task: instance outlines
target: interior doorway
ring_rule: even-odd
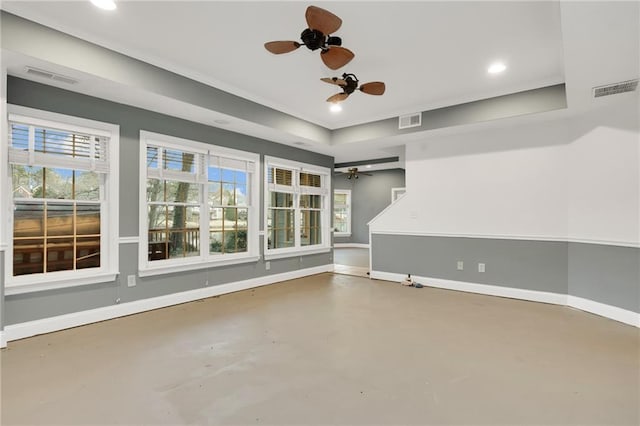
[[[369,277],[369,248],[353,247],[334,247],[334,272],[342,274],[358,276]]]

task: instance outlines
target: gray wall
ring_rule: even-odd
[[[367,172],[365,168],[360,168],[364,172],[373,174],[370,176],[363,175],[358,179],[347,179],[345,175],[334,175],[334,189],[350,189],[352,198],[352,237],[334,238],[334,243],[354,243],[369,244],[369,231],[367,223],[391,203],[391,187],[405,187],[405,170],[397,169]]]
[[[374,234],[372,244],[372,270],[404,274],[409,273],[419,276],[572,295],[628,310],[640,313],[640,249],[637,248],[566,242],[423,236]],[[483,273],[478,272],[478,263],[485,263],[487,270]],[[464,270],[457,271],[457,260],[464,261]]]
[[[138,236],[139,131],[145,130],[261,154],[262,158],[265,154],[332,168],[334,158],[231,132],[133,107],[75,93],[13,77],[8,77],[8,103],[116,124],[120,125],[120,237]],[[272,260],[270,270],[266,271],[263,261],[239,265],[142,278],[138,276],[136,287],[127,287],[126,276],[137,274],[138,244],[120,244],[120,274],[115,282],[17,295],[6,296],[4,300],[4,325],[8,325],[68,313],[112,305],[119,299],[122,303],[204,287],[207,280],[210,286],[272,274],[280,273],[332,263],[332,253],[320,254],[276,260]],[[4,288],[4,273],[1,284]]]

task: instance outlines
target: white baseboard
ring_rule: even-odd
[[[5,348],[7,345],[7,341],[5,339],[4,332],[2,331],[0,331],[0,348]]]
[[[370,246],[369,244],[357,243],[334,243],[334,248],[365,248],[369,250]]]
[[[141,300],[53,317],[37,320],[6,326],[3,333],[0,337],[6,347],[6,342],[102,321],[174,305],[262,286],[331,271],[333,270],[333,263],[321,266],[303,269],[279,274],[269,275],[241,281],[213,286]]]
[[[567,305],[571,307],[595,314],[601,316],[633,326],[640,327],[640,313],[637,313],[617,307],[574,296],[569,295]]]
[[[425,277],[413,276],[414,281],[426,286],[502,297],[553,304],[572,307],[640,328],[640,314],[613,306],[574,296],[555,293],[489,285]],[[371,278],[395,282],[400,282],[407,276],[403,274],[375,271],[371,271]]]
[[[554,304],[563,305],[567,305],[567,299],[566,295],[548,292],[490,285],[449,280],[426,277],[412,276],[414,281],[426,286],[431,287],[453,290],[503,297]],[[399,282],[404,279],[407,275],[386,272],[372,271],[371,278]]]

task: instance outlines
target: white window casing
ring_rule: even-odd
[[[346,224],[346,231],[338,231],[334,229],[334,237],[347,237],[351,236],[352,222],[352,211],[351,194],[351,190],[345,189],[334,189],[334,214],[341,209],[346,210],[347,215]],[[335,195],[345,195],[346,203],[342,204],[337,202]],[[334,225],[335,228],[335,222]]]
[[[2,151],[9,163],[17,165],[95,172],[99,178],[99,195],[97,201],[82,201],[66,199],[17,198],[15,202],[11,183],[12,177],[11,166],[0,177],[3,190],[2,209],[6,214],[7,252],[5,258],[5,294],[16,294],[113,281],[118,273],[118,193],[119,126],[107,123],[14,105],[7,105],[7,132],[2,137]],[[99,205],[100,219],[100,267],[46,272],[45,266],[43,272],[27,273],[14,276],[13,258],[14,252],[14,206],[17,201],[22,205],[49,203],[58,203],[71,205],[75,203]],[[36,137],[36,132],[50,132],[51,138]],[[70,156],[68,140],[63,138],[73,135],[72,153]],[[42,146],[37,147],[37,139]]]
[[[139,276],[146,276],[258,261],[260,257],[258,232],[259,224],[259,155],[242,151],[146,131],[140,131],[140,183],[139,233],[140,237],[139,252]],[[149,260],[149,229],[148,206],[154,203],[147,201],[147,182],[149,178],[197,184],[199,193],[197,201],[188,205],[199,211],[199,249],[197,254],[192,256],[154,260]],[[248,210],[247,231],[247,251],[233,253],[210,253],[209,228],[210,211],[208,201],[208,167],[214,167],[245,172],[248,179],[247,187],[246,206],[241,207]],[[168,169],[161,166],[162,150],[170,150],[194,155],[194,169],[190,172]],[[147,156],[148,148],[157,149],[159,159],[151,165]]]

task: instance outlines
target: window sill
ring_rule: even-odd
[[[334,237],[339,238],[347,237],[351,237],[352,234],[350,232],[348,233],[344,233],[334,232]]]
[[[44,274],[38,274],[39,278],[39,282],[17,279],[14,282],[8,281],[5,287],[5,295],[14,295],[51,290],[102,283],[114,282],[119,273],[112,272],[95,273],[78,275],[72,277],[68,276],[62,277],[45,277]]]
[[[327,253],[331,251],[331,247],[326,247],[322,247],[307,249],[298,249],[300,248],[287,249],[287,251],[271,253],[268,253],[264,255],[265,260],[270,260],[301,256],[310,255],[314,254]]]
[[[240,264],[245,263],[256,262],[261,259],[259,255],[252,255],[227,259],[202,261],[191,263],[156,265],[145,268],[138,271],[139,276],[142,277],[153,276],[186,271],[205,269],[216,267]]]

